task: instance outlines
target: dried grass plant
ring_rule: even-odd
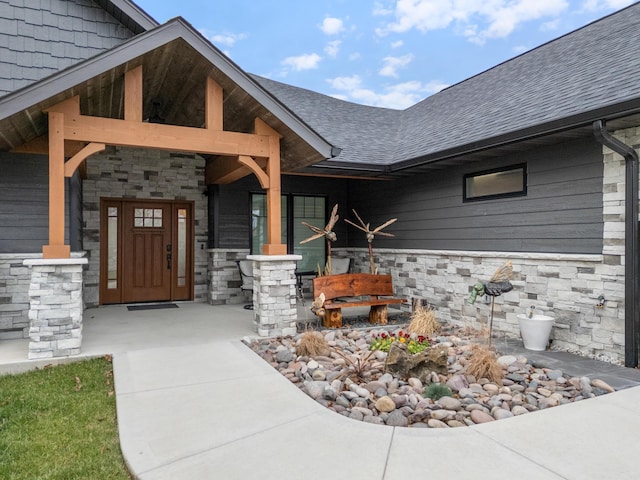
[[[477,379],[486,378],[495,383],[500,383],[504,375],[502,368],[497,361],[496,354],[487,347],[475,345],[472,350],[469,360],[467,364],[466,373],[473,376]]]
[[[407,332],[428,337],[441,330],[441,326],[436,317],[435,310],[429,307],[418,305],[414,310],[411,316],[411,322],[407,328]]]
[[[297,346],[296,351],[299,356],[327,356],[330,352],[329,345],[321,333],[316,331],[308,330],[302,336],[300,340],[300,344]]]

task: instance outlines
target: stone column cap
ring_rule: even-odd
[[[246,258],[249,260],[261,261],[265,262],[270,261],[297,261],[302,259],[302,255],[248,255]]]
[[[23,261],[23,265],[28,266],[44,266],[67,265],[81,265],[89,263],[87,258],[73,258],[51,259],[36,258],[34,259],[26,259]]]

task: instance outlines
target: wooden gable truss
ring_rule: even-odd
[[[267,244],[263,245],[263,255],[286,255],[286,245],[282,244],[280,236],[281,224],[280,135],[258,117],[254,121],[254,133],[223,131],[223,89],[211,77],[207,77],[205,127],[198,128],[143,122],[142,105],[142,66],[125,72],[124,101],[124,119],[104,118],[80,114],[80,98],[76,96],[48,108],[49,200],[49,244],[43,247],[43,258],[70,258],[70,246],[65,244],[65,194],[64,189],[65,177],[71,177],[90,155],[102,151],[108,145],[167,150],[218,156],[207,172],[207,183],[230,183],[251,173],[256,175],[262,187],[266,190],[268,222]],[[64,158],[72,156],[66,163]]]

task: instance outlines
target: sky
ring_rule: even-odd
[[[628,0],[181,0],[133,0],[159,23],[181,16],[245,71],[352,102],[381,107],[404,109],[433,94],[633,3]]]

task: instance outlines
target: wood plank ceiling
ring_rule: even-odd
[[[47,115],[43,112],[49,107],[75,95],[81,95],[81,114],[112,118],[124,118],[124,72],[139,65],[143,65],[143,118],[168,124],[192,127],[205,127],[205,89],[207,75],[211,77],[223,87],[223,124],[225,130],[252,133],[255,117],[259,118],[281,134],[281,166],[283,172],[293,171],[323,160],[317,152],[232,80],[204,58],[182,39],[176,39],[132,61],[101,73],[87,81],[56,93],[46,100],[0,121],[0,151],[8,151],[47,134]]]

